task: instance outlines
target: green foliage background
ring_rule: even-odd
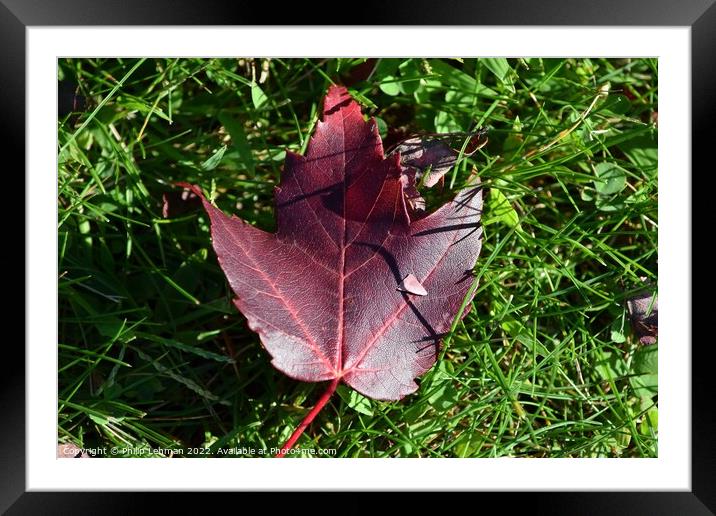
[[[283,443],[325,387],[293,381],[272,368],[268,356],[231,303],[231,294],[211,248],[207,217],[193,206],[166,219],[162,212],[164,194],[177,196],[172,181],[194,182],[212,193],[218,206],[270,231],[274,226],[272,192],[279,179],[286,148],[302,153],[317,119],[323,94],[331,82],[346,84],[368,114],[377,117],[386,144],[413,132],[463,132],[489,126],[489,144],[448,174],[444,187],[426,192],[430,203],[455,193],[474,165],[486,188],[485,245],[475,270],[481,281],[470,313],[447,340],[443,358],[421,381],[419,392],[399,402],[375,402],[343,387],[298,442],[306,457],[312,449],[334,449],[340,457],[652,457],[657,455],[657,346],[641,346],[631,332],[624,300],[657,280],[657,150],[658,96],[656,59],[403,59],[65,59],[58,62],[61,113],[58,124],[59,352],[58,441],[86,447],[123,447],[129,456],[165,456],[155,448],[173,449],[177,455],[222,456],[227,447],[271,448]]]

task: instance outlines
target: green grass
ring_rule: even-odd
[[[58,127],[59,349],[58,440],[89,448],[127,447],[122,455],[161,456],[155,448],[173,449],[176,455],[189,455],[192,448],[208,448],[198,456],[216,455],[230,447],[269,449],[281,445],[324,390],[326,385],[295,382],[271,367],[268,355],[231,303],[231,294],[211,247],[207,216],[199,208],[171,218],[162,217],[162,197],[176,180],[193,182],[213,192],[218,206],[270,231],[274,228],[272,191],[280,176],[285,150],[304,151],[329,81],[345,83],[382,128],[448,133],[489,126],[489,144],[448,174],[442,195],[453,195],[475,165],[485,185],[484,246],[475,270],[481,280],[469,315],[455,327],[436,366],[420,380],[420,391],[399,402],[376,402],[343,387],[299,440],[301,450],[335,449],[339,457],[657,457],[656,346],[643,347],[631,333],[624,301],[643,287],[642,277],[657,285],[657,59],[383,59],[372,72],[362,59],[211,59],[68,59],[59,61],[59,79],[74,84],[87,105],[60,117]],[[441,195],[438,188],[426,194],[434,204]]]

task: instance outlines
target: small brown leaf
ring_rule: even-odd
[[[656,343],[658,334],[658,298],[655,292],[642,292],[627,300],[627,309],[631,320],[632,326],[641,343],[647,345]]]
[[[471,136],[463,156],[470,156],[487,143],[486,130],[480,130],[473,133],[432,133],[409,138],[399,143],[389,154],[400,153],[400,162],[402,166],[414,169],[416,182],[429,188],[438,183],[455,164],[459,155],[447,142],[457,138]]]

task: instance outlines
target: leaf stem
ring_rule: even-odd
[[[340,378],[333,379],[330,385],[318,401],[314,407],[305,417],[283,446],[280,452],[274,457],[279,458],[285,457],[287,451],[293,448],[298,439],[307,427],[327,403],[339,384]]]

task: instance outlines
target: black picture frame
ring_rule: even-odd
[[[138,25],[281,25],[298,23],[336,25],[463,25],[682,26],[691,28],[692,140],[693,171],[701,164],[705,173],[712,169],[706,162],[714,143],[716,111],[716,0],[693,0],[677,2],[662,0],[615,0],[577,1],[491,0],[476,2],[444,0],[440,2],[417,0],[390,2],[388,11],[385,4],[373,1],[363,2],[355,12],[345,3],[338,11],[318,2],[296,5],[294,10],[260,2],[205,0],[198,2],[171,0],[115,0],[99,2],[90,0],[0,0],[0,75],[4,144],[16,150],[25,148],[25,105],[26,29],[31,26]],[[711,406],[713,387],[709,372],[708,339],[700,342],[688,335],[688,340],[677,344],[686,347],[692,344],[692,486],[691,492],[548,493],[508,494],[474,494],[470,496],[509,496],[510,509],[534,511],[535,507],[551,514],[716,514],[716,448],[714,437],[716,422]],[[154,494],[90,493],[51,493],[25,492],[25,350],[17,343],[5,346],[0,407],[3,422],[0,443],[0,510],[9,514],[106,514],[143,512]],[[24,254],[25,225],[15,224],[14,228],[6,228],[5,236]],[[15,174],[16,184],[6,185],[6,192],[29,203],[23,175]],[[186,497],[175,494],[162,502],[164,512],[180,505],[186,507]],[[24,170],[24,153],[18,152],[17,170]],[[10,271],[9,258],[3,253],[3,262]],[[20,200],[19,214],[26,209]],[[296,10],[304,11],[302,21]]]

